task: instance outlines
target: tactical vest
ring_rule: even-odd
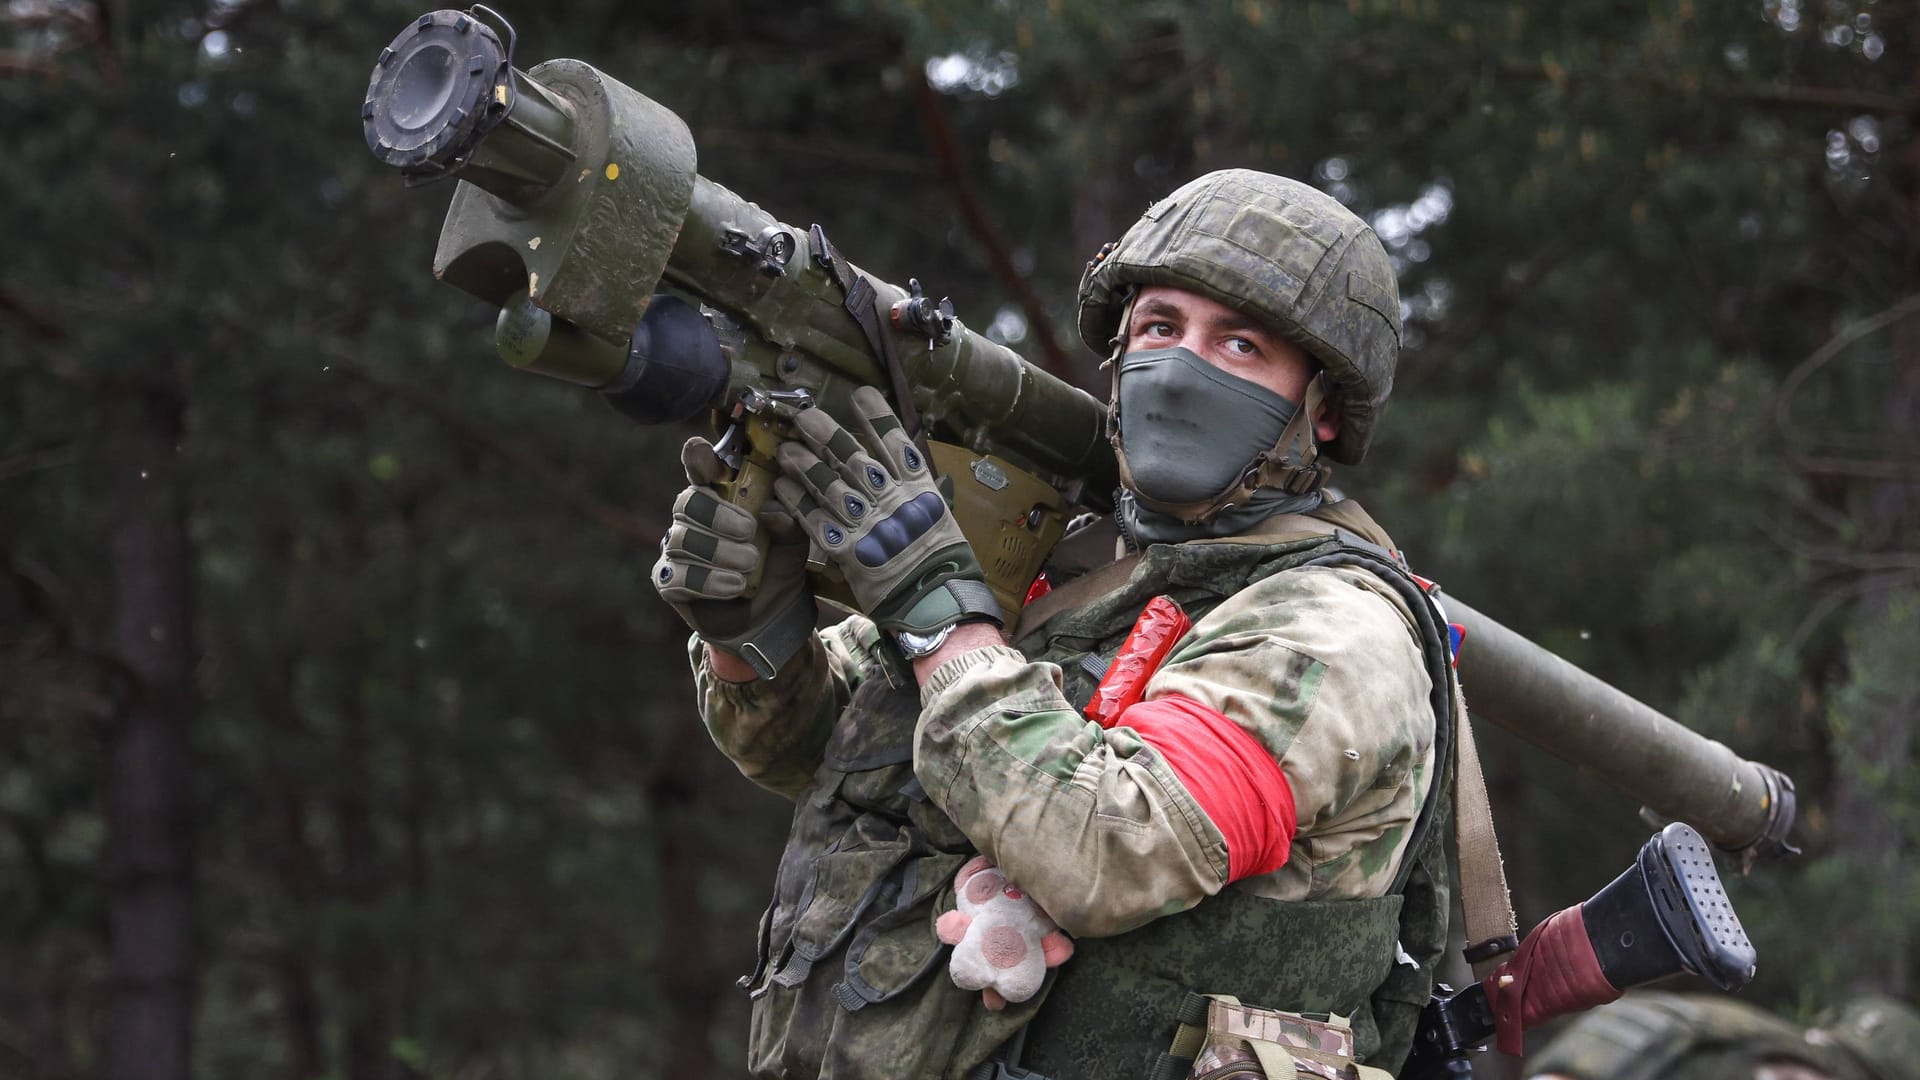
[[[756,971],[742,981],[753,997],[749,1061],[753,1076],[859,1078],[943,1077],[959,1080],[1030,1021],[1021,1066],[1053,1080],[1146,1080],[1173,1037],[1179,1006],[1188,991],[1229,995],[1269,1008],[1350,1015],[1359,1058],[1392,1070],[1404,1059],[1446,941],[1450,770],[1444,748],[1452,717],[1445,646],[1428,642],[1428,669],[1437,679],[1437,776],[1394,894],[1360,901],[1288,902],[1257,897],[1230,886],[1192,909],[1112,938],[1078,940],[1075,954],[1033,999],[992,1013],[945,976],[946,951],[934,934],[934,919],[954,906],[952,876],[975,849],[928,799],[912,770],[912,739],[920,701],[911,679],[868,679],[839,718],[811,786],[799,798],[771,904],[762,920]],[[1375,548],[1344,532],[1267,542],[1213,542],[1151,546],[1124,584],[1017,641],[1022,654],[1061,666],[1069,700],[1082,705],[1098,683],[1088,657],[1111,658],[1151,598],[1168,594],[1197,620],[1246,585],[1308,564],[1361,564],[1417,588]]]

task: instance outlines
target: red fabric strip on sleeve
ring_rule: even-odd
[[[1130,727],[1162,756],[1226,839],[1229,858],[1229,881],[1274,872],[1286,862],[1297,819],[1293,792],[1280,765],[1254,736],[1226,716],[1191,699],[1175,695],[1134,704],[1118,715],[1113,726]]]

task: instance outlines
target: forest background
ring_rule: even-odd
[[[491,354],[491,312],[428,273],[447,187],[409,191],[367,153],[357,116],[373,58],[418,9],[392,0],[8,0],[0,15],[0,1077],[587,1077],[732,1074],[742,1058],[745,969],[787,814],[713,753],[693,711],[680,624],[646,585],[687,430],[635,428],[579,389],[511,372]],[[1082,264],[1155,197],[1207,168],[1244,165],[1314,181],[1373,222],[1400,270],[1408,341],[1394,403],[1367,465],[1335,478],[1392,528],[1420,570],[1537,641],[1799,782],[1805,856],[1730,883],[1763,960],[1749,999],[1798,1018],[1859,989],[1912,992],[1916,941],[1914,732],[1920,680],[1920,7],[1908,0],[1446,0],[1099,2],[1092,0],[710,0],[700,3],[513,5],[522,61],[576,55],[670,106],[690,123],[706,174],[800,226],[819,221],[869,271],[952,295],[969,323],[1094,387],[1093,358],[1072,341],[1072,296]],[[1482,735],[1523,922],[1585,897],[1625,865],[1648,830],[1629,801],[1495,731]]]

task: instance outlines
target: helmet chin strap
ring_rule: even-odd
[[[1212,499],[1178,503],[1155,499],[1142,492],[1134,482],[1121,437],[1119,381],[1120,362],[1127,344],[1126,330],[1138,292],[1134,293],[1122,308],[1119,330],[1111,341],[1111,351],[1103,366],[1111,371],[1111,387],[1106,427],[1108,439],[1115,453],[1121,482],[1141,506],[1173,516],[1187,524],[1204,524],[1227,510],[1246,503],[1259,489],[1272,488],[1299,496],[1323,488],[1329,475],[1329,468],[1319,460],[1320,452],[1314,433],[1314,418],[1329,396],[1326,371],[1317,372],[1309,382],[1298,408],[1271,448],[1255,455],[1240,471],[1236,481]]]

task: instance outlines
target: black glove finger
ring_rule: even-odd
[[[711,567],[748,573],[762,561],[759,547],[752,542],[728,539],[683,517],[677,517],[663,539],[663,554],[670,559],[691,564],[705,564]]]
[[[709,530],[726,540],[751,541],[756,530],[755,516],[725,501],[715,489],[703,486],[693,486],[684,490],[675,502],[672,513],[676,520],[685,520]]]
[[[668,604],[685,605],[695,601],[740,599],[745,593],[745,578],[738,572],[678,559],[663,553],[653,566],[652,580],[657,592]]]

